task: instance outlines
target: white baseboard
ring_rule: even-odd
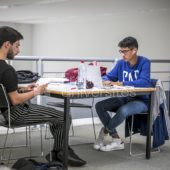
[[[88,125],[92,124],[92,118],[83,118],[81,119],[74,119],[72,120],[73,126],[79,126],[84,125]],[[96,124],[100,124],[101,123],[98,117],[94,117],[94,123]]]
[[[84,118],[80,119],[74,119],[72,120],[73,126],[77,126],[88,125],[92,124],[92,118]],[[0,134],[6,134],[7,130],[7,128],[0,126]],[[26,128],[24,127],[20,128],[16,128],[15,130],[16,134],[18,132],[25,132],[26,130]],[[94,117],[94,123],[96,124],[100,124],[101,123],[98,117]],[[11,129],[10,128],[9,133],[11,133],[14,131]]]

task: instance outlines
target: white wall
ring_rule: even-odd
[[[31,24],[20,24],[14,23],[4,22],[0,22],[0,26],[10,26],[16,29],[24,36],[24,40],[21,41],[21,51],[19,55],[28,55],[28,56],[32,55],[33,43],[32,45],[33,38],[32,40],[33,30],[33,25]]]
[[[22,32],[24,36],[24,40],[21,45],[21,51],[20,55],[50,56],[61,57],[84,58],[94,58],[111,59],[119,56],[118,49],[117,45],[120,40],[126,36],[134,36],[138,39],[139,43],[139,53],[143,55],[147,56],[151,59],[170,59],[169,53],[170,35],[170,24],[169,20],[170,16],[170,8],[164,9],[164,8],[156,8],[155,4],[155,9],[145,10],[139,12],[136,10],[131,11],[129,10],[125,11],[115,12],[114,14],[96,15],[88,17],[88,15],[81,15],[77,18],[71,18],[67,20],[61,20],[54,23],[38,24],[33,25],[27,24],[9,24],[0,23],[0,25],[8,25],[12,26]],[[56,66],[52,67],[51,63],[45,66],[45,70],[49,71],[54,68],[60,70],[61,67],[65,72],[66,67],[72,67],[69,63],[60,64],[59,68]],[[14,62],[17,69],[32,68],[31,62],[22,63]],[[160,67],[154,66],[154,68],[163,70],[161,69],[169,70],[169,64],[165,67]],[[156,4],[159,7],[159,3]]]
[[[21,44],[20,49],[20,54],[18,55],[23,55],[32,56],[33,42],[32,36],[33,34],[33,25],[31,24],[21,24],[5,22],[0,22],[0,26],[9,26],[14,28],[18,30],[23,36],[24,38],[25,39],[20,41]],[[25,61],[23,62],[13,61],[13,63],[14,67],[18,70],[23,69],[32,69],[33,65],[32,66],[32,62]]]
[[[133,12],[115,14],[114,16],[110,15],[106,16],[90,18],[84,18],[77,20],[73,18],[72,21],[64,22],[41,24],[34,25],[33,34],[33,55],[47,56],[70,57],[102,58],[112,58],[119,55],[117,45],[120,40],[126,36],[134,36],[138,39],[140,47],[139,52],[144,55],[148,56],[152,59],[170,59],[169,53],[170,35],[170,24],[169,20],[170,16],[170,11],[164,10],[151,10],[149,11],[145,11],[138,13],[137,11]]]
[[[117,45],[120,40],[126,36],[134,36],[138,39],[140,48],[139,49],[139,53],[148,56],[152,59],[170,59],[169,55],[170,33],[170,24],[169,20],[170,16],[170,8],[167,8],[168,10],[157,8],[154,4],[155,9],[146,10],[138,12],[137,10],[131,11],[128,10],[123,12],[120,8],[120,12],[116,12],[111,14],[99,15],[90,16],[86,15],[82,16],[81,15],[77,18],[71,18],[66,21],[56,21],[56,23],[37,24],[33,25],[29,24],[24,24],[0,23],[0,25],[8,25],[12,26],[22,32],[24,36],[24,41],[21,41],[21,51],[20,55],[27,55],[50,56],[62,57],[97,58],[111,58],[119,56]],[[161,6],[158,2],[156,6]]]

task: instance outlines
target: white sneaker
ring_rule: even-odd
[[[116,139],[114,138],[112,142],[104,146],[102,146],[101,145],[100,150],[105,152],[109,151],[118,150],[124,149],[124,141],[123,143],[121,139]]]
[[[100,150],[101,147],[104,146],[105,142],[104,144],[105,140],[105,139],[108,134],[105,134],[104,132],[105,128],[103,127],[102,127],[99,133],[99,135],[96,141],[93,146],[94,149],[96,150]]]

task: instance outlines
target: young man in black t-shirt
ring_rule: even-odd
[[[24,38],[18,31],[10,27],[5,26],[0,28],[0,83],[5,87],[9,97],[11,106],[11,124],[15,124],[40,123],[44,123],[49,122],[51,132],[54,138],[54,144],[52,152],[52,157],[53,161],[63,161],[63,155],[62,150],[63,146],[63,125],[64,123],[63,112],[57,110],[53,108],[34,104],[27,104],[26,102],[39,94],[43,94],[46,90],[47,84],[41,85],[32,84],[28,86],[23,90],[28,91],[24,93],[18,93],[18,84],[16,72],[14,68],[10,65],[6,63],[5,59],[13,59],[20,51],[20,41]],[[69,146],[68,153],[68,164],[72,166],[81,166],[87,163],[78,157]],[[2,109],[1,112],[5,119],[8,120],[8,115],[6,109]],[[47,158],[48,160],[49,156],[48,154]],[[71,123],[71,117],[70,120]]]

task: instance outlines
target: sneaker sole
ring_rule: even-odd
[[[93,149],[96,150],[100,150],[101,147],[97,147],[93,146]]]
[[[106,152],[118,150],[123,150],[124,148],[124,146],[120,147],[116,147],[111,149],[104,149],[100,148],[100,151]]]

